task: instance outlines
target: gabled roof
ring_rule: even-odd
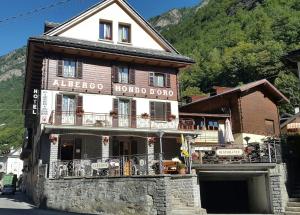
[[[290,123],[297,118],[300,117],[300,112],[298,112],[298,113],[294,115],[280,125],[280,127],[281,129]]]
[[[275,87],[268,81],[265,79],[264,79],[257,81],[253,82],[237,87],[216,95],[202,98],[200,99],[185,105],[182,107],[185,107],[198,103],[205,101],[210,100],[227,95],[234,93],[241,92],[245,92],[249,90],[259,86],[263,86],[267,88],[273,95],[277,100],[279,102],[283,101],[285,102],[289,102],[289,100]]]
[[[126,0],[104,0],[96,4],[79,14],[75,16],[61,24],[44,33],[45,35],[54,36],[61,32],[67,28],[83,20],[91,14],[93,14],[99,11],[103,8],[113,3],[117,3],[123,6],[127,11],[129,13],[135,17],[136,17],[139,23],[140,24],[145,26],[153,36],[159,40],[168,50],[169,51],[175,53],[179,53],[168,41],[145,20]]]
[[[188,64],[194,63],[194,60],[188,57],[175,53],[167,52],[158,50],[139,48],[127,46],[110,44],[108,43],[102,43],[76,39],[56,36],[50,36],[45,35],[39,36],[29,38],[29,42],[35,42],[45,44],[57,45],[62,46],[76,48],[86,49],[117,54],[127,55],[141,57],[166,60],[180,62]]]

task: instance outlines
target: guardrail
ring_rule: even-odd
[[[192,160],[193,164],[232,164],[255,163],[276,163],[278,158],[277,149],[278,147],[276,143],[266,143],[256,144],[252,143],[245,146],[241,144],[228,144],[224,145],[210,144],[202,144],[198,146],[193,146]]]
[[[160,154],[144,154],[142,155],[132,155],[103,158],[85,159],[65,161],[59,161],[52,162],[52,178],[77,177],[87,177],[100,176],[105,177],[128,176],[142,176],[152,174],[160,174],[160,164],[159,160]]]
[[[70,112],[60,112],[52,111],[49,120],[49,124],[55,125],[82,126],[98,127],[117,128],[129,128],[152,129],[191,130],[194,130],[194,121],[190,119],[180,119],[171,117],[167,118],[158,118],[154,119],[147,115],[145,116],[136,116],[116,114],[104,113],[94,113],[86,112],[82,113]]]

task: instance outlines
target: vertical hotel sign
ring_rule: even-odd
[[[49,115],[48,108],[48,92],[44,90],[42,90],[41,93],[41,103],[40,107],[41,105],[40,118],[40,122],[42,123],[46,123],[48,120],[48,116],[49,118],[48,113]]]
[[[33,115],[37,115],[38,113],[38,103],[39,93],[38,89],[34,89],[33,92],[33,98],[32,113]]]

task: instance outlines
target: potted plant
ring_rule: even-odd
[[[178,163],[177,168],[179,174],[181,175],[185,175],[186,173],[186,165],[182,163]]]
[[[84,114],[84,110],[82,108],[78,108],[76,111],[77,116],[82,116]]]
[[[110,111],[110,116],[114,118],[117,118],[118,114],[116,111]]]
[[[155,142],[155,138],[153,137],[149,137],[146,139],[148,139],[148,143],[151,147]]]
[[[147,113],[143,113],[142,115],[141,113],[141,118],[144,119],[148,119],[149,118],[149,114]]]
[[[168,116],[168,121],[170,122],[176,119],[176,116],[172,114]]]

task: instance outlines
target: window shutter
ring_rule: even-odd
[[[81,96],[77,96],[77,100],[76,115],[76,125],[82,125],[83,113],[84,115],[83,111],[84,113],[83,106],[83,97]]]
[[[166,80],[165,87],[168,87],[168,89],[171,85],[170,74],[166,74],[165,77],[166,79],[165,82]]]
[[[155,120],[155,102],[150,102],[150,114],[151,120]]]
[[[76,76],[78,79],[82,79],[83,65],[82,61],[77,61],[77,64],[76,69],[77,69]]]
[[[114,127],[118,127],[118,111],[119,101],[116,97],[116,99],[113,99],[113,113],[114,111],[117,115],[116,116],[112,116],[112,126]]]
[[[134,85],[135,83],[135,69],[131,68],[129,70],[129,84],[130,84]]]
[[[57,63],[57,75],[58,77],[62,77],[63,75],[63,60],[58,60]]]
[[[169,103],[165,103],[166,119],[167,120],[171,115],[171,103],[167,102]]]
[[[151,72],[149,74],[149,86],[154,86],[154,74],[155,73]]]
[[[118,83],[119,82],[118,73],[118,67],[114,65],[112,67],[112,82],[114,83]]]
[[[136,100],[131,100],[131,126],[132,128],[136,128],[136,120],[137,122],[136,115]]]
[[[62,96],[61,94],[57,94],[56,97],[56,101],[55,116],[55,123],[56,125],[60,125],[62,121],[61,117],[62,115]]]

